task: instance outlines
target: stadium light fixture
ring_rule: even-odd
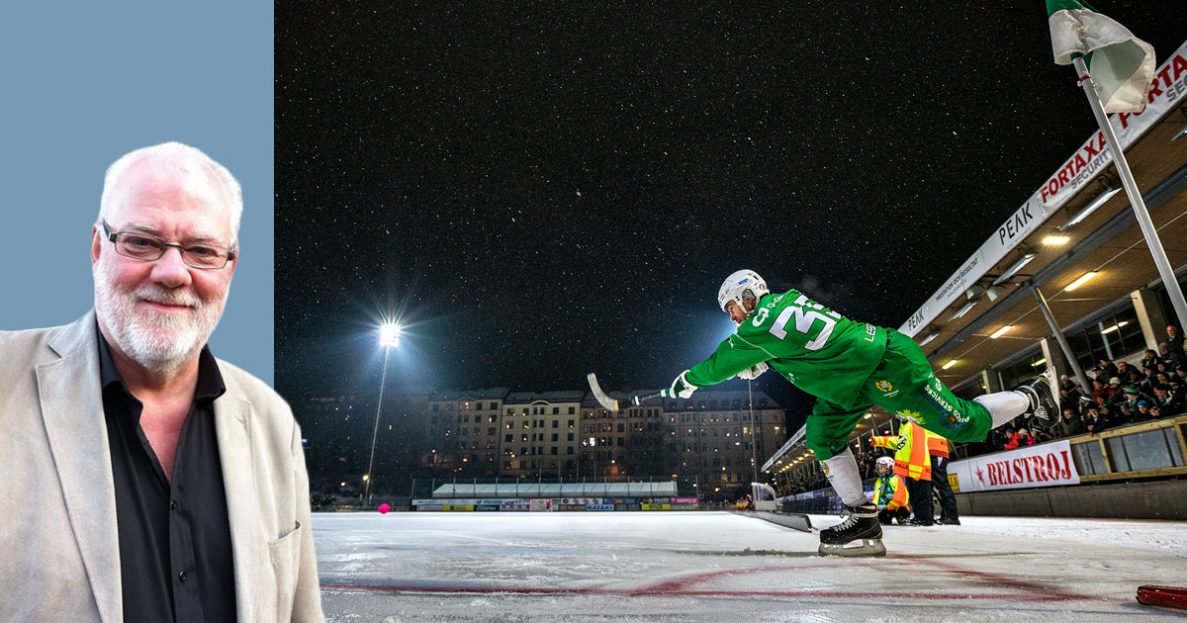
[[[1044,237],[1041,242],[1047,246],[1062,246],[1067,244],[1070,240],[1070,236],[1059,234],[1052,234]]]
[[[992,285],[996,286],[1007,281],[1019,272],[1023,268],[1038,256],[1034,253],[1028,253],[1024,255],[1012,265],[1002,274],[993,281]]]
[[[1003,335],[1007,332],[1012,329],[1012,325],[1008,324],[1004,325],[990,335],[990,339],[997,339]]]
[[[1187,135],[1187,125],[1186,125],[1173,135],[1171,139],[1172,141],[1176,141],[1182,138]]]
[[[379,344],[384,350],[384,362],[381,377],[377,407],[374,423],[367,473],[364,477],[365,484],[364,491],[364,500],[369,507],[371,501],[371,495],[370,491],[372,479],[373,465],[378,428],[381,411],[389,357],[391,349],[399,346],[402,329],[397,322],[383,322],[379,328]]]
[[[942,367],[943,371],[951,368],[955,365],[957,364],[958,360],[954,359],[952,359],[945,363]]]
[[[1106,328],[1101,330],[1101,334],[1104,335],[1114,332],[1127,325],[1129,321],[1122,321],[1118,323]]]
[[[933,341],[939,336],[939,332],[937,331],[931,333],[923,338],[920,342],[920,346],[924,346]]]
[[[1042,358],[1033,362],[1032,362],[1031,366],[1034,367],[1038,367],[1045,364],[1046,362],[1046,358]]]
[[[1073,291],[1080,287],[1090,280],[1094,278],[1099,274],[1095,271],[1090,271],[1081,276],[1063,289],[1066,291]]]
[[[1123,188],[1110,186],[1103,191],[1079,212],[1072,217],[1067,223],[1057,228],[1058,231],[1063,232],[1073,227],[1085,219],[1102,206],[1110,199],[1121,191]]]
[[[400,338],[402,333],[402,328],[398,323],[388,322],[380,325],[380,336],[379,341],[380,345],[386,348],[399,347]]]
[[[952,321],[957,320],[965,316],[977,303],[979,299],[974,299],[969,301],[954,313],[949,320]]]

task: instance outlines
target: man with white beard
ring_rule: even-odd
[[[239,256],[237,237],[243,201],[237,180],[200,150],[175,142],[126,153],[108,169],[90,247],[95,285],[95,309],[68,326],[0,333],[0,495],[0,586],[5,620],[104,621],[318,621],[322,616],[310,521],[308,482],[298,428],[287,405],[272,389],[251,375],[212,356],[206,344],[222,314]]]

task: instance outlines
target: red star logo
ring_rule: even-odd
[[[985,483],[984,477],[984,473],[981,467],[978,467],[975,472],[978,479],[983,486]]]

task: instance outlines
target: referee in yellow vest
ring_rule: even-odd
[[[934,524],[934,511],[932,503],[932,470],[927,441],[927,431],[910,419],[902,418],[898,436],[872,436],[872,446],[895,450],[895,473],[906,478],[911,507],[914,513],[914,519],[907,525],[930,526]]]

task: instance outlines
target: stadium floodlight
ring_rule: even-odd
[[[1008,324],[1004,325],[990,335],[990,339],[997,339],[1007,332],[1012,329],[1012,325]]]
[[[389,357],[391,349],[399,346],[402,329],[397,322],[384,322],[379,328],[379,345],[384,348],[384,361],[374,424],[367,472],[364,476],[365,486],[364,499],[369,507],[371,501],[370,491],[372,479],[373,463],[383,396]]]
[[[1001,275],[994,280],[992,285],[998,285],[1007,281],[1020,271],[1024,267],[1038,256],[1034,253],[1027,253],[1012,265]]]
[[[1109,186],[1095,198],[1084,208],[1076,214],[1065,224],[1057,228],[1058,231],[1063,232],[1073,227],[1086,218],[1106,203],[1110,199],[1117,194],[1123,189],[1119,187]]]
[[[388,322],[380,325],[380,336],[379,341],[380,345],[386,348],[398,347],[402,331],[402,327],[397,323]]]
[[[957,364],[958,360],[954,359],[952,359],[945,363],[942,367],[943,371],[949,369]]]

